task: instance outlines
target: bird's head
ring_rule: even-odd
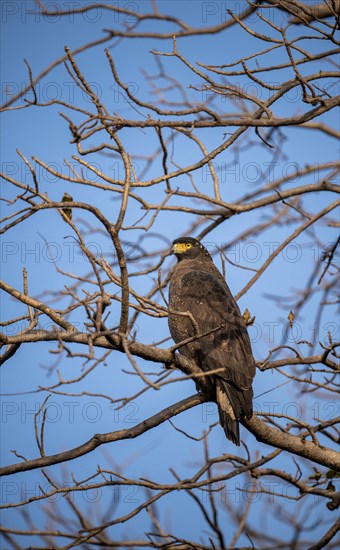
[[[209,254],[205,248],[198,240],[191,237],[182,237],[173,241],[173,244],[171,248],[171,254],[175,254],[178,260],[178,261],[189,260],[195,259],[201,257],[207,257],[211,258]]]

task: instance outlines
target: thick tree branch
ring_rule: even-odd
[[[46,456],[4,467],[0,469],[0,476],[9,475],[16,473],[44,467],[75,459],[88,453],[105,443],[135,438],[178,414],[207,401],[207,397],[202,394],[195,394],[175,404],[170,406],[135,426],[131,428],[103,434],[97,434],[85,443],[71,450],[51,456]],[[242,424],[260,441],[287,451],[329,468],[340,472],[340,454],[330,449],[316,445],[311,442],[273,428],[267,425],[254,415],[250,420],[243,420]]]
[[[103,434],[97,434],[85,443],[71,450],[54,455],[39,458],[27,461],[10,466],[6,466],[0,469],[0,476],[36,469],[56,464],[75,459],[92,451],[104,443],[108,443],[120,440],[133,439],[161,424],[170,418],[195,406],[206,401],[206,398],[202,395],[196,394],[168,407],[137,425],[131,428]]]

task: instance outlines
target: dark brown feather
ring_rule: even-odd
[[[221,369],[220,373],[212,376],[219,410],[220,421],[228,438],[238,445],[240,444],[239,431],[239,419],[252,416],[252,381],[255,374],[255,366],[249,336],[241,313],[223,277],[216,267],[207,251],[196,241],[202,252],[194,257],[189,253],[178,262],[173,271],[170,283],[169,326],[174,342],[179,343],[187,338],[214,330],[214,331],[182,347],[180,352],[194,361],[201,370],[206,372],[217,369]],[[179,315],[175,312],[189,312],[191,315]]]

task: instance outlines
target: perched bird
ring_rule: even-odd
[[[68,219],[68,220],[72,220],[72,209],[70,208],[63,208],[63,212]],[[73,197],[69,194],[66,192],[65,192],[62,198],[62,202],[73,202]]]
[[[227,284],[204,246],[195,238],[185,237],[174,240],[171,253],[175,254],[178,261],[171,275],[169,294],[169,327],[172,338],[177,343],[196,336],[194,340],[180,347],[180,353],[195,362],[199,369],[205,372],[220,369],[219,373],[213,374],[209,377],[218,407],[220,422],[228,439],[240,446],[239,421],[252,416],[252,383],[255,373],[255,365],[249,337],[244,320]]]

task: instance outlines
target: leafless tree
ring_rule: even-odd
[[[318,154],[328,149],[331,154],[339,134],[337,118],[339,1],[249,0],[229,3],[192,1],[192,10],[202,10],[200,27],[163,12],[161,1],[148,13],[145,3],[85,3],[54,11],[37,1],[36,15],[61,27],[71,15],[75,20],[99,12],[107,24],[102,36],[64,53],[37,76],[31,59],[27,61],[27,86],[9,95],[1,110],[8,121],[12,116],[19,136],[30,112],[44,113],[52,148],[64,134],[52,130],[58,112],[71,141],[65,144],[64,162],[17,150],[21,171],[3,173],[3,256],[5,276],[0,285],[11,307],[1,324],[2,369],[13,386],[4,388],[3,423],[19,415],[17,391],[22,377],[35,383],[33,421],[12,434],[17,448],[2,468],[3,548],[116,548],[211,549],[241,548],[278,549],[335,548],[339,541],[338,443],[337,282],[338,270],[338,160]],[[168,253],[171,240],[181,235],[193,235],[205,242],[240,302],[253,344],[257,367],[253,418],[244,422],[240,450],[225,439],[217,420],[216,407],[203,392],[195,393],[195,380],[205,381],[195,365],[184,358],[169,337],[167,325],[167,287],[173,262]],[[47,260],[32,268],[20,257],[18,241],[30,233],[38,234]],[[41,85],[61,76],[72,84],[74,99],[44,97]],[[137,84],[130,53],[152,40],[159,46],[150,52]],[[51,404],[70,413],[57,424],[51,423]],[[94,51],[102,66],[95,86],[90,62]],[[83,411],[102,411],[95,425]],[[307,162],[299,157],[298,140],[305,143]],[[102,79],[111,83],[108,93],[97,93]],[[32,127],[32,148],[39,150],[39,138]],[[193,56],[190,39],[201,45]],[[69,252],[59,259],[56,246]],[[266,245],[266,255],[251,257]],[[74,420],[78,406],[83,412],[82,419]],[[39,368],[42,360],[48,366],[47,375]],[[124,71],[120,59],[125,50]],[[152,59],[156,72],[149,71]]]

